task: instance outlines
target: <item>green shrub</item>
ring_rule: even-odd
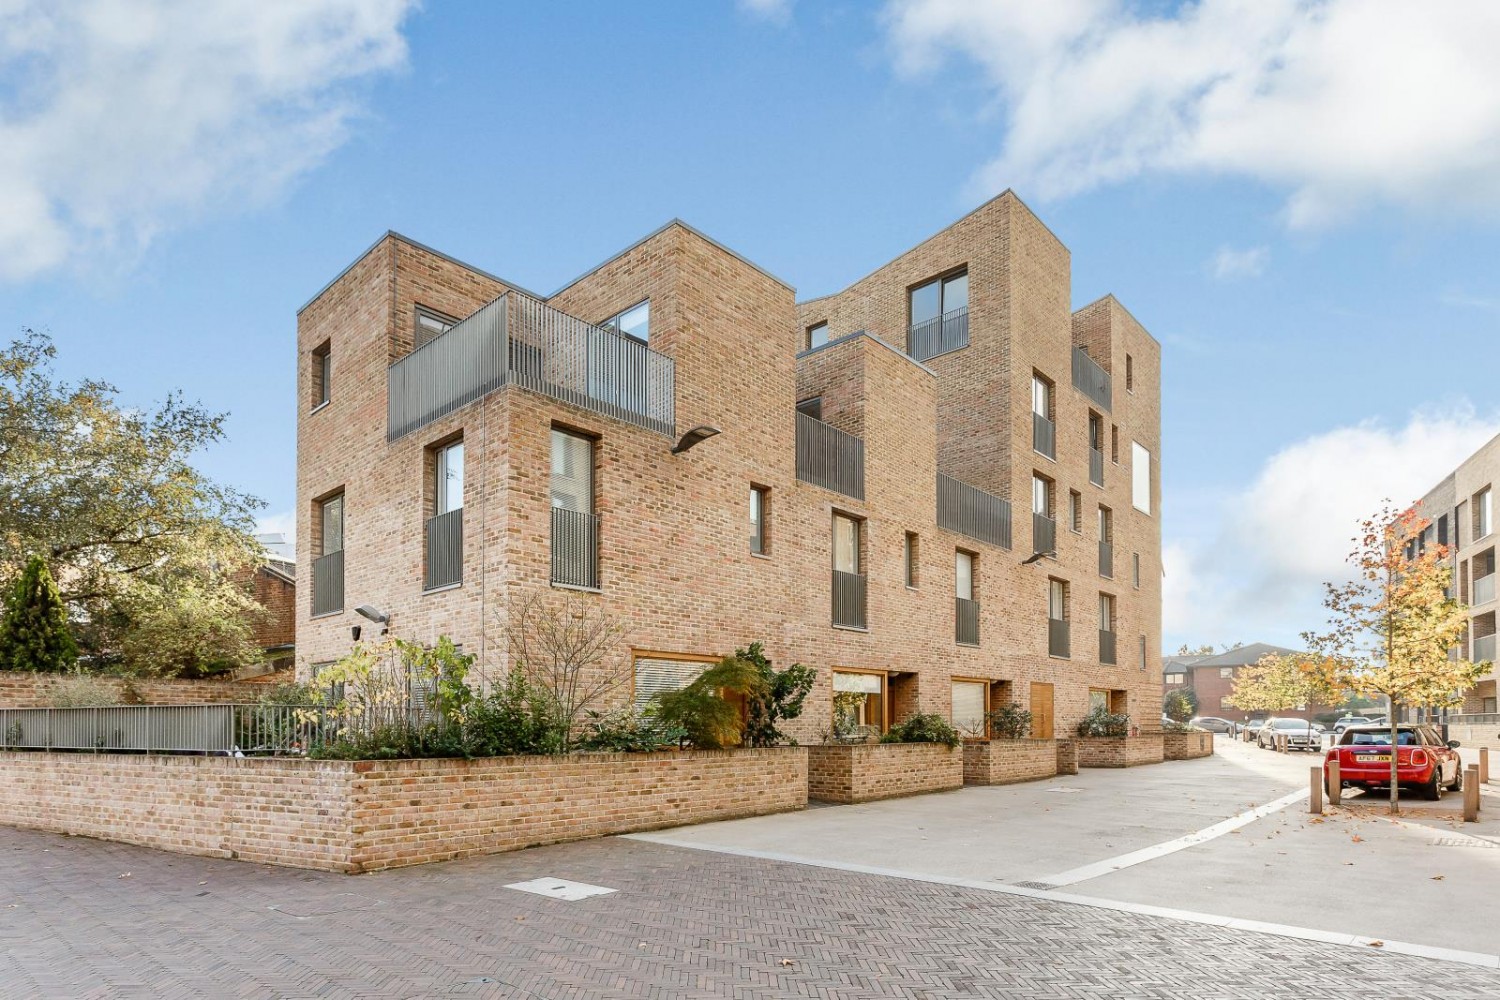
[[[1163,700],[1163,713],[1175,722],[1185,723],[1196,714],[1198,705],[1195,692],[1191,688],[1175,690],[1167,693]]]
[[[764,654],[763,645],[757,642],[742,650],[736,650],[735,657],[752,665],[760,675],[763,685],[761,692],[747,697],[744,743],[752,747],[769,747],[788,742],[795,743],[778,728],[780,722],[797,718],[802,714],[806,697],[814,683],[816,674],[813,669],[796,663],[781,671],[776,671]]]
[[[0,621],[0,669],[34,672],[57,672],[69,670],[77,661],[78,651],[69,630],[67,610],[45,561],[39,556],[32,556],[11,588]]]
[[[52,682],[49,692],[50,707],[61,708],[84,708],[113,706],[124,703],[116,687],[97,676],[75,668]]]
[[[678,726],[664,724],[653,710],[641,711],[626,709],[608,714],[591,711],[587,713],[582,732],[575,744],[582,750],[602,752],[648,752],[678,747],[687,736],[686,730]]]
[[[1111,713],[1105,708],[1100,707],[1092,710],[1076,727],[1077,735],[1081,737],[1125,737],[1129,735],[1130,719],[1128,715],[1123,713]]]
[[[951,748],[958,746],[961,741],[961,735],[946,719],[936,714],[917,714],[890,728],[881,738],[881,743],[941,743]]]
[[[1031,735],[1032,713],[1028,710],[1022,709],[1013,702],[989,713],[987,717],[992,737],[998,739],[1021,739]]]
[[[563,750],[561,727],[551,701],[519,670],[513,670],[502,684],[497,685],[484,697],[471,701],[463,723],[465,756],[496,756],[554,754]]]
[[[726,657],[681,689],[661,693],[656,696],[658,718],[663,724],[683,731],[688,742],[699,749],[718,749],[743,744],[745,736],[745,722],[739,706],[725,699],[726,692],[740,696],[748,703],[765,696],[767,683],[757,665],[737,657]]]

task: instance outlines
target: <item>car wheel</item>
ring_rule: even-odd
[[[1454,780],[1447,786],[1447,790],[1454,792],[1461,792],[1463,789],[1463,768],[1461,762],[1455,769]]]
[[[1437,801],[1441,799],[1443,789],[1441,783],[1441,768],[1435,765],[1431,779],[1422,787],[1423,797],[1429,801]]]

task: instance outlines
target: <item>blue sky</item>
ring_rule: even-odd
[[[287,526],[294,495],[294,311],[388,227],[543,293],[677,215],[791,282],[805,298],[836,290],[1010,185],[1071,248],[1075,305],[1113,291],[1164,344],[1163,523],[1167,546],[1166,642],[1288,641],[1317,622],[1318,581],[1335,574],[1353,521],[1383,495],[1411,498],[1500,428],[1500,216],[1500,79],[1481,42],[1500,33],[1494,4],[1456,2],[1415,24],[1411,7],[1277,0],[1248,13],[1223,0],[1186,5],[1064,0],[1055,4],[907,2],[432,3],[420,10],[396,0],[227,3],[209,13],[177,0],[153,0],[127,16],[103,0],[67,5],[23,3],[0,20],[0,214],[0,318],[54,335],[65,375],[109,377],[129,404],[159,400],[174,387],[230,415],[228,443],[201,457],[207,472],[266,498],[268,525]],[[1404,83],[1398,92],[1372,82],[1372,61]],[[1398,41],[1424,35],[1426,57]]]

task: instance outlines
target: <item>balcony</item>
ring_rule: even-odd
[[[1009,549],[1011,545],[1011,506],[1009,502],[976,487],[938,472],[937,479],[937,520],[940,527]]]
[[[914,324],[909,327],[907,342],[907,354],[919,362],[967,346],[969,342],[969,323],[968,308],[964,306],[921,323]]]
[[[1475,663],[1484,662],[1494,662],[1496,655],[1496,636],[1492,634],[1487,636],[1475,638],[1472,644],[1472,653],[1470,660]]]
[[[1072,377],[1073,385],[1097,404],[1107,410],[1111,408],[1112,395],[1111,376],[1080,347],[1076,345],[1073,350]]]
[[[1102,487],[1104,483],[1104,455],[1102,450],[1090,447],[1089,452],[1089,479],[1092,484]]]
[[[1098,557],[1099,573],[1103,578],[1113,578],[1113,547],[1112,542],[1101,540],[1098,544]]]
[[[1108,664],[1112,665],[1117,663],[1116,640],[1116,632],[1101,629],[1098,633],[1099,645],[1099,660],[1101,664]]]
[[[459,508],[433,517],[426,522],[425,537],[425,564],[424,589],[428,591],[461,584],[462,580],[463,545],[463,509]]]
[[[867,577],[863,574],[848,573],[835,570],[832,574],[832,623],[837,626],[862,629],[867,627],[866,611],[867,599]]]
[[[1472,596],[1471,605],[1477,606],[1494,601],[1496,594],[1496,574],[1492,572],[1485,576],[1475,578],[1472,587]]]
[[[796,415],[796,473],[798,480],[823,487],[856,499],[864,499],[864,443],[862,439],[842,431],[799,411]]]
[[[596,515],[554,507],[551,512],[551,582],[556,585],[589,589],[598,589],[600,585],[599,568],[599,556],[600,518]]]
[[[1033,512],[1033,553],[1056,554],[1056,523],[1054,519],[1043,514]]]
[[[1054,422],[1038,413],[1033,412],[1033,450],[1047,458],[1055,460],[1056,456],[1056,431]]]
[[[388,367],[388,441],[394,441],[510,383],[668,436],[675,436],[675,369],[673,360],[628,337],[593,326],[513,290]]]
[[[955,598],[955,638],[957,643],[977,646],[979,642],[979,605],[977,601],[960,598]]]
[[[1048,645],[1049,655],[1057,657],[1070,657],[1070,636],[1069,621],[1061,619],[1048,618]]]
[[[315,559],[312,564],[312,617],[342,612],[344,604],[344,550],[337,551]]]

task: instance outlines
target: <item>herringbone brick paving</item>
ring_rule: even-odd
[[[1500,974],[1478,968],[978,891],[618,840],[601,840],[360,877],[319,874],[168,854],[122,845],[0,828],[0,997],[205,997],[505,997],[509,998],[862,997],[1160,998],[1492,998],[1500,996]],[[614,887],[615,894],[568,903],[503,888],[505,884],[545,875]]]

